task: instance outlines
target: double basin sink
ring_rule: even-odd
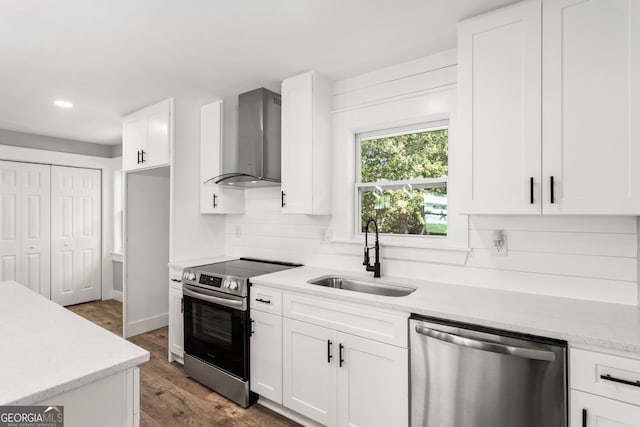
[[[308,281],[309,284],[332,288],[340,289],[357,292],[392,297],[399,297],[406,296],[415,291],[415,288],[367,281],[360,279],[355,279],[338,276],[322,276]]]

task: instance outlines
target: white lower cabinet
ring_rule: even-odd
[[[251,309],[251,316],[250,366],[250,390],[278,404],[282,404],[282,316]]]
[[[408,426],[408,350],[406,349],[343,333],[338,333],[338,346],[344,346],[342,367],[338,367],[338,426]]]
[[[580,427],[584,426],[593,427],[640,427],[640,359],[629,357],[625,354],[612,354],[576,348],[569,348],[570,386],[569,419],[571,427]]]
[[[640,407],[615,400],[575,390],[571,390],[570,401],[570,427],[581,427],[585,426],[592,427],[640,427]]]
[[[283,405],[327,426],[408,426],[408,353],[407,349],[359,337],[323,327],[285,318],[283,324]]]
[[[339,354],[336,331],[307,323],[285,318],[283,324],[283,402],[284,406],[323,424],[327,426],[337,426],[337,368],[339,361]]]
[[[181,283],[171,280],[169,288],[169,322],[168,335],[169,343],[168,358],[169,362],[177,361],[182,364],[184,355],[183,298],[182,287]],[[174,272],[172,268],[170,274],[173,280]],[[178,276],[179,278],[182,272],[177,272]]]
[[[252,326],[250,383],[252,391],[291,412],[326,426],[397,427],[408,426],[409,402],[408,381],[407,314],[291,293],[253,285],[250,297]]]

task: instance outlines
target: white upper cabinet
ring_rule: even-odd
[[[284,80],[282,84],[282,172],[282,208],[284,214],[300,214],[327,215],[331,213],[330,191],[332,183],[332,175],[330,158],[331,148],[331,124],[332,82],[313,72],[309,72]]]
[[[544,198],[543,209],[547,213],[639,214],[640,210],[640,65],[640,8],[635,0],[554,0],[544,2],[543,13],[543,151],[543,175],[546,180],[544,188],[548,191],[552,176],[554,183],[553,202],[549,191]]]
[[[459,26],[459,76],[460,142],[465,162],[465,214],[612,214],[619,215],[640,213],[640,173],[634,165],[640,164],[640,124],[631,117],[638,116],[640,95],[640,10],[632,8],[632,0],[550,0],[542,1],[526,1],[462,22]]]
[[[123,118],[123,170],[127,171],[165,166],[170,165],[170,160],[173,132],[173,99],[169,99],[144,108]]]
[[[464,147],[466,182],[465,211],[476,213],[506,213],[529,214],[540,213],[541,181],[540,155],[541,133],[541,53],[540,2],[535,1],[521,3],[459,23],[458,46],[460,133],[458,139]]]
[[[214,181],[204,182],[220,175],[221,170],[223,127],[223,104],[221,100],[201,107],[200,136],[200,213],[207,214],[227,214],[244,212],[244,190],[229,188],[214,183]]]

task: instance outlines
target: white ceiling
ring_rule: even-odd
[[[158,100],[173,96],[226,97],[261,86],[276,87],[283,78],[312,69],[338,80],[456,47],[456,22],[517,0],[121,0],[96,1],[78,0],[1,0],[0,5],[0,128],[105,144],[118,144],[121,137],[121,116]],[[74,110],[63,110],[51,105],[54,99],[71,100],[75,105]]]

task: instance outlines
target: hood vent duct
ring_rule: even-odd
[[[223,174],[207,181],[213,181],[217,184],[248,188],[257,187],[279,186],[281,179],[281,95],[264,88],[260,88],[239,95],[238,132],[238,140],[236,149],[236,165],[222,165]]]

